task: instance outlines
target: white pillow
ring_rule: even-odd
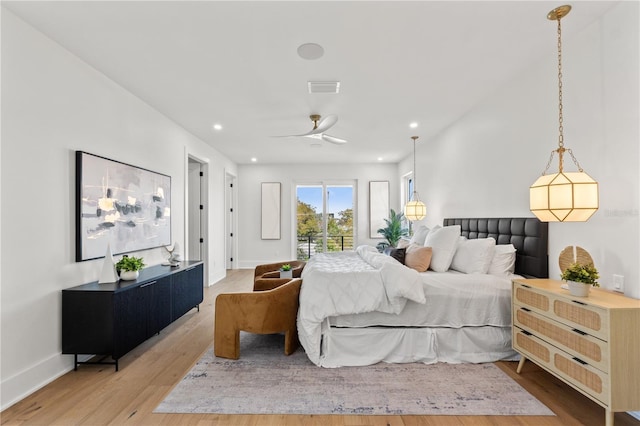
[[[494,249],[494,254],[487,273],[493,275],[509,275],[514,273],[516,254],[516,249],[511,243],[506,245],[496,245]]]
[[[425,242],[425,240],[427,236],[430,231],[430,229],[423,225],[419,225],[414,231],[414,232],[410,240],[410,244],[411,243],[417,244],[423,246]]]
[[[461,231],[460,225],[454,225],[445,227],[435,226],[427,235],[424,246],[433,248],[432,258],[430,264],[430,269],[437,272],[446,272],[450,267],[456,248]]]
[[[464,239],[460,237],[450,268],[468,274],[486,274],[493,259],[496,242],[494,238],[472,239]]]

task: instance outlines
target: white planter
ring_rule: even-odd
[[[280,270],[280,278],[292,278],[292,270],[286,271]]]
[[[567,281],[569,287],[569,291],[571,295],[581,297],[586,297],[588,296],[591,285],[592,284],[587,284],[579,282],[569,281]]]
[[[120,278],[123,280],[135,280],[137,279],[139,275],[139,271],[121,271],[120,274]]]

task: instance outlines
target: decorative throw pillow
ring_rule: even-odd
[[[412,243],[420,245],[424,245],[425,240],[430,230],[430,229],[423,225],[419,225],[414,231],[412,236],[410,240],[410,243]]]
[[[433,249],[433,251],[430,268],[437,272],[446,272],[450,267],[456,248],[461,231],[460,225],[454,225],[443,227],[436,226],[427,235],[424,245]]]
[[[514,273],[516,254],[516,250],[512,243],[505,245],[496,245],[494,249],[494,254],[487,273],[493,275],[509,275]]]
[[[416,244],[412,244],[406,249],[405,260],[405,265],[419,272],[425,272],[429,268],[432,257],[432,248],[428,247],[420,246]]]
[[[399,262],[404,265],[405,263],[405,256],[406,248],[394,248],[396,249],[391,249],[389,253],[390,257],[391,257],[395,259]]]
[[[468,274],[486,274],[488,271],[493,258],[496,242],[494,238],[472,239],[468,239],[460,237],[450,268]]]

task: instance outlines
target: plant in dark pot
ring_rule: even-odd
[[[134,280],[138,278],[139,272],[145,265],[142,258],[136,258],[138,257],[124,255],[122,259],[116,264],[116,268],[120,274],[120,278],[124,280]]]
[[[584,297],[588,295],[589,290],[591,286],[597,287],[600,285],[597,281],[599,274],[592,262],[587,264],[573,263],[561,273],[561,278],[568,283],[570,293],[575,296],[580,296]]]
[[[390,248],[395,248],[399,240],[404,236],[408,236],[408,229],[403,227],[403,221],[404,217],[403,213],[397,213],[391,208],[389,218],[385,218],[384,220],[387,226],[383,228],[378,229],[377,233],[382,235],[387,241]],[[378,245],[380,248],[381,244]]]

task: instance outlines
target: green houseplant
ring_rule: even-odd
[[[290,264],[282,264],[280,268],[280,278],[292,278],[292,269]]]
[[[569,290],[572,295],[579,296],[587,296],[590,286],[598,287],[600,285],[597,281],[599,274],[592,262],[587,264],[573,263],[561,273],[561,278],[567,282],[569,286]]]
[[[280,267],[280,278],[293,278],[293,272],[291,269],[291,265],[288,263],[286,263],[281,266]]]
[[[116,268],[120,274],[120,277],[125,280],[131,280],[135,279],[139,276],[139,272],[145,265],[142,257],[138,258],[133,256],[129,256],[125,255],[116,265]]]
[[[408,235],[408,228],[403,228],[403,224],[402,224],[404,217],[403,213],[397,213],[391,208],[389,218],[384,220],[387,226],[383,228],[378,229],[377,233],[382,235],[387,241],[389,246],[396,247],[397,244],[401,237]]]

